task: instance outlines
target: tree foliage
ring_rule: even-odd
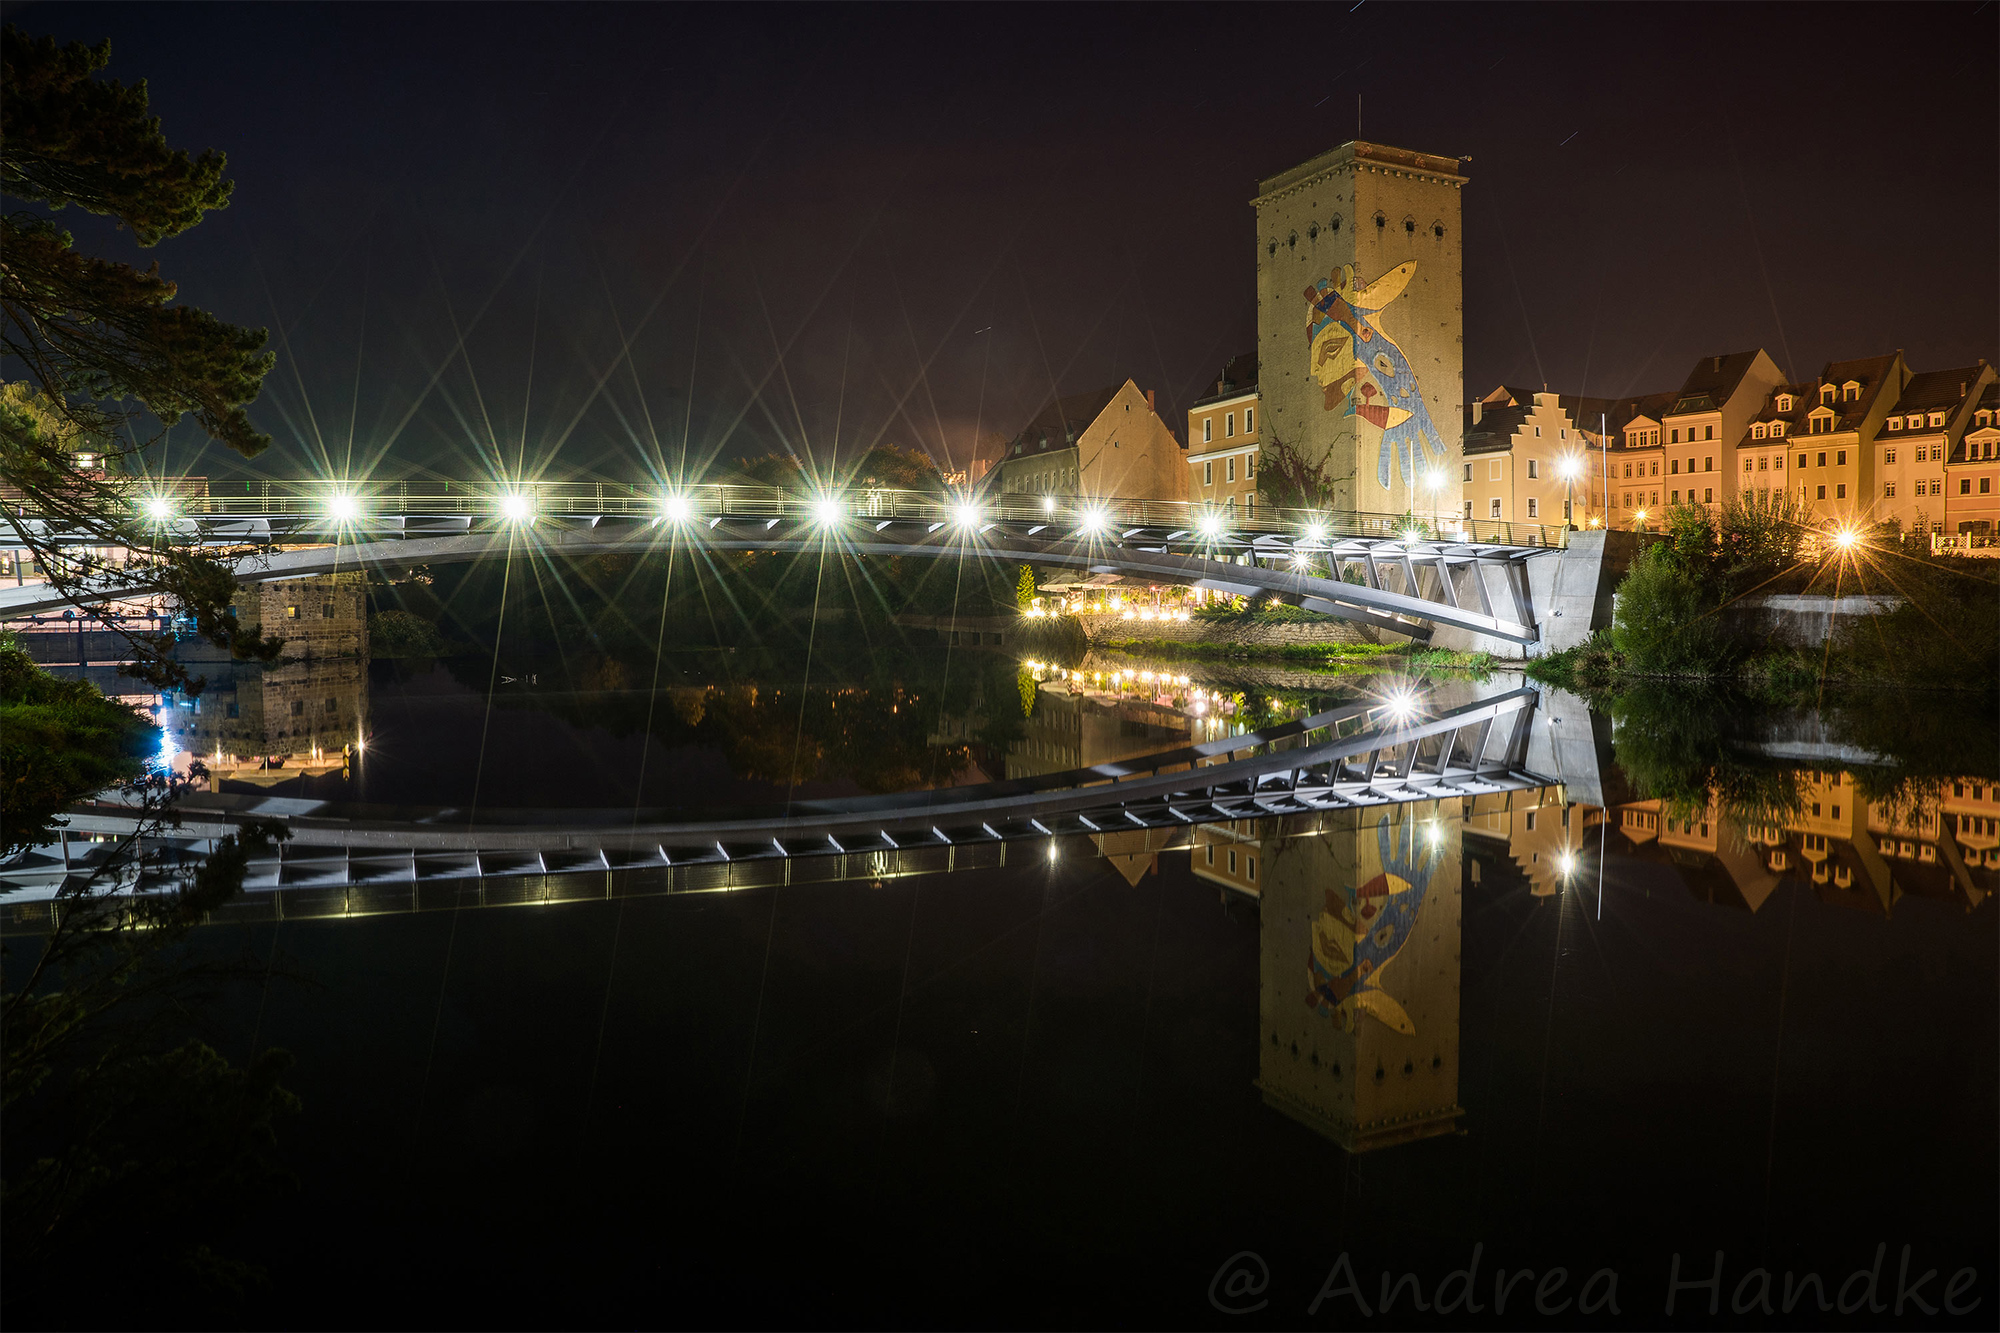
[[[140,775],[158,743],[159,729],[130,708],[107,699],[87,681],[63,681],[41,670],[13,643],[0,643],[0,859],[54,838],[61,811],[76,800]]]
[[[1314,455],[1283,438],[1267,424],[1257,460],[1257,487],[1261,502],[1267,505],[1324,511],[1340,506],[1339,487],[1353,479],[1353,473],[1334,474],[1328,454]]]
[[[115,573],[124,587],[165,593],[181,605],[203,636],[243,657],[275,659],[280,642],[245,633],[227,613],[235,587],[227,567],[138,511],[141,494],[114,468],[79,466],[79,451],[116,460],[142,451],[159,437],[134,432],[148,415],[165,429],[191,415],[204,432],[248,457],[270,444],[246,412],[274,361],[264,332],[230,325],[204,310],[176,303],[177,287],[157,272],[76,252],[71,235],[40,214],[13,208],[0,217],[0,350],[24,378],[0,394],[0,481],[9,489],[7,516],[15,546],[28,549],[56,588],[83,598]],[[113,219],[145,247],[183,232],[230,199],[222,155],[210,149],[196,158],[167,144],[143,82],[131,86],[95,77],[110,58],[110,45],[59,44],[8,25],[0,31],[0,190],[55,212],[72,206]],[[168,656],[169,642],[134,634],[142,679],[199,688]],[[93,548],[130,550],[134,565],[115,571]]]

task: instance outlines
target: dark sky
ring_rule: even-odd
[[[1466,383],[1475,393],[1502,381],[1608,395],[1676,387],[1694,357],[1762,345],[1792,374],[1901,346],[1918,369],[1965,364],[1999,349],[2000,4],[1597,7],[1392,5],[1331,6],[894,8],[464,5],[13,5],[10,20],[66,39],[113,40],[113,76],[148,79],[171,142],[226,150],[237,189],[232,207],[151,253],[189,301],[270,331],[279,362],[253,415],[278,441],[257,468],[281,476],[376,463],[376,474],[527,467],[626,479],[660,465],[793,448],[823,460],[884,439],[963,459],[977,430],[1011,432],[1048,397],[1134,377],[1175,424],[1229,355],[1253,346],[1254,182],[1353,137],[1359,94],[1367,139],[1471,158],[1465,204]],[[241,467],[182,426],[165,463],[227,476]],[[109,254],[135,250],[70,213],[81,245]]]

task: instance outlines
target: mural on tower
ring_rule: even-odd
[[[1383,871],[1356,889],[1325,889],[1324,908],[1312,925],[1306,1004],[1348,1032],[1355,1031],[1359,1013],[1366,1013],[1404,1036],[1415,1035],[1416,1027],[1402,1004],[1382,986],[1382,973],[1410,939],[1439,857],[1429,845],[1418,847],[1415,823],[1404,823],[1405,847],[1396,847],[1386,816],[1378,826],[1378,847]]]
[[[1445,460],[1445,445],[1417,386],[1415,374],[1400,346],[1383,332],[1375,317],[1403,293],[1416,269],[1415,262],[1403,263],[1357,290],[1353,265],[1344,265],[1303,292],[1311,310],[1307,328],[1311,374],[1324,392],[1324,410],[1355,418],[1357,431],[1379,432],[1378,479],[1384,488],[1390,484],[1392,455],[1403,482],[1413,483],[1412,453],[1429,449],[1439,464]]]

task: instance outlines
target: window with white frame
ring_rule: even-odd
[[[1236,458],[1232,456],[1225,461],[1225,481],[1232,483],[1236,480]]]
[[[1202,422],[1202,439],[1204,443],[1212,442],[1213,436],[1213,417],[1209,418],[1204,418]]]
[[[1244,430],[1245,434],[1255,433],[1255,407],[1249,407],[1244,410]]]
[[[1529,497],[1526,502],[1527,508],[1527,517],[1531,519],[1538,518],[1538,499],[1534,497]]]
[[[1530,479],[1538,479],[1538,464],[1539,460],[1533,459],[1527,460],[1527,477]]]
[[[1225,438],[1233,438],[1235,434],[1236,413],[1230,412],[1225,415]]]
[[[1489,516],[1494,519],[1498,519],[1502,517],[1502,501],[1498,498],[1494,498],[1489,501]]]
[[[1213,460],[1206,460],[1203,464],[1203,486],[1212,486],[1214,482],[1214,467]]]

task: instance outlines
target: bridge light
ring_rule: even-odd
[[[503,518],[511,522],[522,522],[531,520],[533,512],[533,504],[527,496],[517,493],[508,493],[501,498],[500,509]]]
[[[1204,515],[1199,522],[1198,526],[1203,535],[1213,537],[1219,534],[1222,528],[1221,520],[1216,515]]]
[[[359,504],[355,497],[349,494],[337,493],[330,497],[327,507],[329,516],[334,522],[344,524],[353,522],[359,516]]]
[[[681,495],[669,495],[662,500],[661,509],[664,520],[670,523],[678,524],[686,522],[692,514],[692,508],[687,498]]]
[[[1086,533],[1095,533],[1100,531],[1104,528],[1106,520],[1102,511],[1095,508],[1085,509],[1080,518],[1080,528]]]
[[[1577,868],[1577,859],[1574,854],[1566,850],[1559,855],[1558,862],[1559,871],[1565,877],[1572,875]]]
[[[144,507],[146,515],[156,522],[163,522],[173,517],[174,509],[172,502],[165,497],[155,496],[146,501]]]
[[[1045,514],[1053,514],[1056,507],[1056,501],[1054,495],[1047,495],[1043,497],[1042,507]]]
[[[1414,543],[1422,540],[1422,533],[1416,529],[1413,528],[1404,530],[1400,535],[1402,540],[1406,543]]]
[[[1851,528],[1842,528],[1833,533],[1833,540],[1836,547],[1843,551],[1850,551],[1858,545],[1860,539],[1858,533]]]
[[[1316,545],[1323,542],[1325,534],[1323,527],[1317,524],[1308,526],[1305,530],[1305,537],[1307,541]]]
[[[968,502],[958,505],[955,510],[955,519],[960,526],[968,529],[977,527],[981,520],[980,510],[976,504]]]
[[[1393,722],[1406,723],[1416,716],[1417,708],[1414,694],[1408,690],[1395,690],[1388,695],[1385,701],[1386,710]]]
[[[832,527],[839,523],[844,512],[840,500],[833,496],[823,496],[814,502],[813,513],[815,521],[823,527]]]

